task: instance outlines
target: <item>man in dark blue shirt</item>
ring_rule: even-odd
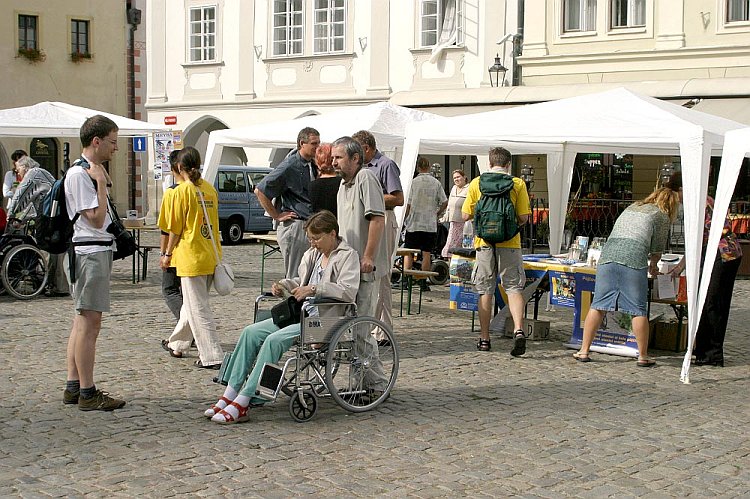
[[[298,268],[303,254],[310,247],[303,226],[312,213],[309,191],[310,184],[317,175],[317,169],[314,160],[315,153],[320,143],[320,133],[313,128],[305,127],[299,133],[297,139],[297,150],[291,154],[257,185],[255,193],[264,209],[277,223],[277,238],[285,266],[286,278],[297,278]],[[278,209],[271,200],[277,198]]]

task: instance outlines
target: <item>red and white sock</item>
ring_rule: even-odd
[[[219,422],[226,422],[227,420],[223,413],[230,415],[235,421],[239,416],[239,412],[238,408],[234,405],[229,404],[222,410],[223,412],[218,412],[212,417],[212,421]],[[250,398],[246,396],[242,395],[237,395],[233,402],[242,407],[245,408],[249,406]]]
[[[215,405],[208,409],[204,412],[204,416],[210,418],[217,414],[221,410],[227,407],[228,404],[231,403],[238,394],[231,386],[227,385],[225,392]]]

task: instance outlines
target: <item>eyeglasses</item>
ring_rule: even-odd
[[[308,233],[307,237],[308,241],[312,243],[317,243],[322,240],[322,239],[328,235],[324,233],[316,236],[310,235]]]
[[[103,138],[99,140],[105,141],[109,143],[114,146],[117,146],[117,140],[115,140],[107,138]]]

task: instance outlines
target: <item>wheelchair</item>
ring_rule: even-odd
[[[356,304],[333,301],[307,300],[302,307],[300,337],[279,364],[265,364],[261,372],[256,395],[274,403],[281,393],[290,397],[288,405],[290,414],[296,422],[310,421],[316,413],[320,398],[331,398],[339,406],[345,410],[356,413],[368,411],[378,406],[389,397],[397,378],[399,367],[399,354],[396,340],[390,328],[382,322],[371,317],[356,317]],[[337,317],[307,314],[312,307],[318,307],[318,311],[332,306],[346,307],[345,315]],[[370,383],[373,369],[379,361],[382,365],[386,385],[375,386]],[[262,320],[268,316],[259,310],[259,303],[273,297],[267,293],[256,298],[255,319]],[[387,341],[365,343],[366,336],[375,334]],[[228,359],[226,359],[215,381],[225,384],[224,371]]]
[[[0,279],[2,283],[2,291],[18,299],[31,299],[44,291],[48,278],[47,258],[45,253],[36,246],[36,242],[31,233],[31,224],[22,220],[10,219],[4,234],[0,235]]]

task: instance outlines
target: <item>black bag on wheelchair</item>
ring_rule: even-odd
[[[284,328],[293,324],[300,322],[303,302],[298,301],[294,296],[290,296],[285,300],[277,304],[271,309],[271,313],[274,324],[280,328]]]

